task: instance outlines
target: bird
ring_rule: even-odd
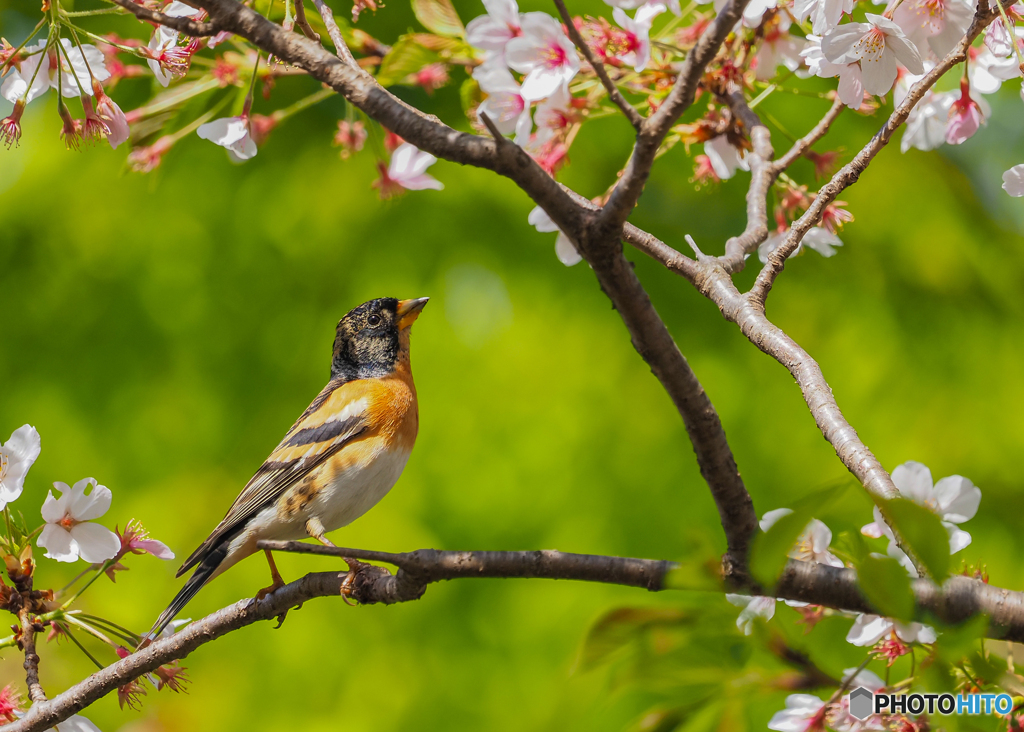
[[[418,432],[418,402],[410,364],[410,328],[430,298],[413,299],[379,298],[363,303],[347,313],[337,324],[329,381],[295,423],[242,490],[221,521],[176,572],[179,578],[195,566],[193,574],[158,618],[147,638],[156,638],[205,585],[244,558],[256,553],[260,540],[297,540],[310,537],[328,546],[334,546],[325,534],[352,523],[379,502],[397,482],[408,460]],[[285,584],[269,550],[265,550],[273,583],[256,595],[262,598]]]

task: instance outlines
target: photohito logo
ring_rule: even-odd
[[[1010,694],[970,694],[928,693],[892,694],[881,692],[874,693],[863,687],[858,687],[848,694],[849,713],[857,719],[863,721],[873,714],[911,714],[916,715],[924,713],[950,715],[1008,714],[1014,706]]]

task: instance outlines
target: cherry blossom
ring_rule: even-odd
[[[549,96],[557,89],[571,80],[579,72],[580,64],[575,48],[555,19],[543,12],[533,12],[522,15],[522,35],[509,41],[505,48],[505,58],[510,68],[524,75],[521,92],[523,98],[528,101],[537,101]]]
[[[636,10],[641,8],[645,5],[651,5],[656,4],[655,0],[604,0],[606,4],[615,8],[620,8],[623,10]],[[677,16],[681,16],[681,8],[679,0],[668,0],[668,9]],[[709,0],[703,0],[704,3]]]
[[[102,87],[97,81],[94,85],[94,94],[96,98],[96,112],[106,125],[107,129],[106,139],[114,150],[129,138],[130,133],[129,126],[125,115],[117,104],[107,95],[103,91]]]
[[[864,88],[870,94],[881,95],[888,92],[897,78],[897,61],[914,74],[923,73],[923,60],[918,50],[908,39],[900,27],[883,16],[867,13],[867,23],[846,23],[827,33],[821,40],[821,48],[826,60],[836,64],[860,63]]]
[[[802,22],[809,17],[812,23],[812,32],[819,36],[835,28],[839,23],[844,13],[852,14],[856,0],[796,0],[793,8],[797,21]]]
[[[1024,164],[1018,164],[1004,172],[1002,177],[1003,183],[1002,188],[1011,196],[1016,197],[1020,197],[1024,196]]]
[[[100,732],[99,728],[87,718],[80,715],[74,715],[63,721],[57,724],[56,727],[57,732]]]
[[[22,494],[25,476],[41,452],[41,441],[38,431],[32,426],[27,424],[15,430],[5,444],[0,444],[0,511]]]
[[[797,70],[801,65],[801,53],[804,43],[799,39],[795,38],[788,33],[790,22],[786,15],[778,15],[775,22],[768,24],[764,30],[764,40],[756,56],[756,78],[763,80],[771,79],[775,74],[778,66],[783,66],[791,71]]]
[[[999,90],[1003,82],[1020,76],[1021,72],[1016,57],[1012,55],[1001,57],[986,47],[982,49],[970,49],[973,57],[968,64],[968,71],[971,89],[981,94],[992,94]]]
[[[708,158],[716,175],[721,180],[726,180],[732,177],[738,169],[748,171],[749,165],[742,155],[741,151],[730,143],[727,136],[723,134],[705,142],[703,146],[705,154]]]
[[[13,146],[18,146],[22,133],[20,122],[24,112],[25,106],[25,102],[19,99],[15,102],[13,110],[9,116],[0,121],[0,143],[9,149]]]
[[[906,643],[922,643],[928,644],[936,642],[936,634],[933,628],[916,622],[906,623],[892,619],[869,614],[859,614],[845,639],[853,645],[862,647],[872,646],[884,637],[893,634]]]
[[[625,11],[617,7],[613,9],[613,16],[616,22],[626,33],[626,50],[616,56],[624,62],[633,67],[636,72],[640,72],[645,69],[651,58],[651,46],[649,36],[651,25],[654,19],[666,10],[665,4],[657,3],[648,3],[641,6],[636,12],[634,18],[630,18]]]
[[[472,19],[465,28],[467,41],[471,46],[495,53],[503,64],[505,48],[510,40],[522,34],[520,14],[515,0],[483,0],[488,14]]]
[[[486,114],[494,123],[497,129],[503,134],[515,133],[515,142],[522,145],[528,140],[532,127],[530,104],[523,99],[520,86],[505,66],[485,64],[474,70],[473,77],[488,96],[478,108],[478,114]]]
[[[12,69],[0,89],[0,94],[10,102],[16,102],[24,98],[26,104],[45,93],[50,88],[59,89],[62,96],[69,98],[78,97],[83,93],[91,96],[93,80],[104,81],[111,76],[105,65],[103,53],[90,43],[78,47],[65,37],[60,40],[63,51],[47,47],[46,39],[25,47],[22,51],[24,58],[19,67]]]
[[[903,31],[908,39],[919,49],[925,49],[926,43],[938,57],[944,56],[956,45],[966,32],[974,16],[975,9],[962,0],[904,0],[893,13],[893,20]]]
[[[974,135],[986,119],[990,111],[987,104],[983,98],[974,99],[970,94],[969,82],[963,81],[961,85],[961,94],[953,103],[950,109],[948,123],[946,128],[945,139],[948,144],[961,144]]]
[[[534,121],[537,131],[529,146],[530,151],[537,151],[555,137],[557,133],[566,129],[572,123],[572,98],[567,85],[562,85],[547,98],[538,105],[534,113]]]
[[[909,149],[915,148],[926,151],[934,149],[945,143],[946,131],[950,110],[957,97],[956,92],[937,92],[931,89],[922,98],[909,114],[901,141],[901,152],[906,153]],[[912,86],[921,79],[923,75],[902,74],[896,84],[894,94],[894,101],[897,105],[901,103]],[[926,70],[932,65],[926,63]]]
[[[567,266],[572,266],[582,261],[582,257],[570,239],[562,232],[548,215],[541,207],[537,206],[530,213],[528,217],[528,223],[534,226],[538,232],[543,233],[558,232],[555,248],[556,254],[560,262]]]
[[[832,537],[832,532],[823,522],[817,519],[811,519],[803,533],[799,537],[795,546],[788,554],[790,558],[802,561],[815,562],[835,567],[844,567],[844,562],[828,551]],[[765,513],[759,523],[761,531],[767,531],[781,518],[792,513],[790,508],[779,508]]]
[[[838,732],[883,732],[886,728],[881,714],[873,714],[864,720],[860,720],[850,714],[849,701],[849,694],[843,694],[840,699],[828,712],[829,726]],[[885,689],[885,682],[874,673],[866,669],[848,668],[843,671],[843,683],[850,689],[862,687],[874,693]]]
[[[980,504],[981,490],[968,479],[958,475],[945,477],[933,485],[930,470],[920,462],[908,461],[892,471],[892,479],[901,496],[927,508],[939,516],[949,535],[950,554],[955,553],[971,544],[971,535],[957,526],[974,517]],[[864,535],[875,538],[885,537],[889,539],[888,554],[900,561],[912,575],[916,576],[916,571],[910,559],[897,545],[892,531],[882,518],[880,510],[874,507],[874,522],[864,526],[861,531]]]
[[[841,64],[833,63],[826,58],[821,49],[821,38],[814,35],[806,35],[804,47],[800,54],[813,75],[824,78],[839,76],[839,83],[837,91],[840,100],[847,106],[853,109],[857,109],[862,105],[864,97],[864,87],[861,69],[859,63],[845,63]]]
[[[787,697],[785,709],[775,713],[767,724],[768,729],[778,732],[822,732],[825,728],[826,702],[816,696],[808,694],[792,694]]]
[[[102,526],[90,522],[106,513],[110,506],[112,497],[110,490],[92,478],[86,478],[75,483],[72,489],[60,481],[53,484],[61,494],[60,499],[54,499],[50,490],[42,507],[42,516],[46,523],[37,541],[37,545],[47,550],[45,556],[60,562],[73,562],[80,558],[89,563],[100,563],[112,558],[119,552],[120,541],[114,533]],[[88,496],[85,492],[91,485],[92,489]]]
[[[999,57],[1010,56],[1013,52],[1013,42],[1005,25],[997,20],[988,26],[985,33],[985,45],[994,54]],[[1019,3],[1007,9],[1008,13],[1012,12],[1018,16],[1024,13],[1024,6]],[[1024,29],[1014,27],[1015,42],[1019,45],[1024,34]]]
[[[389,166],[385,170],[381,164],[381,179],[373,184],[380,189],[382,198],[389,198],[399,194],[405,190],[443,189],[443,184],[424,171],[438,160],[435,156],[420,150],[410,143],[404,142],[393,151]]]
[[[834,233],[822,227],[812,227],[807,232],[796,249],[791,256],[795,256],[800,253],[805,246],[815,251],[827,258],[836,254],[836,247],[844,246],[842,240]],[[782,244],[789,234],[789,229],[784,229],[769,236],[758,248],[758,256],[763,263],[767,263],[769,255]]]
[[[187,61],[181,57],[181,53],[175,53],[179,37],[179,33],[175,30],[163,25],[159,25],[155,28],[147,47],[152,53],[147,62],[155,77],[162,86],[167,87],[172,78],[182,75],[187,69]],[[171,17],[194,17],[202,11],[177,0],[173,0],[160,12]]]
[[[751,635],[753,628],[754,621],[759,617],[769,620],[773,618],[775,612],[776,598],[764,596],[753,596],[734,594],[725,594],[726,599],[732,604],[742,608],[736,622],[737,627],[746,635]]]
[[[237,160],[247,160],[257,155],[257,147],[251,135],[248,114],[234,117],[221,118],[202,125],[197,130],[198,136],[226,148]]]

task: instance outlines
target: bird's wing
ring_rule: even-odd
[[[183,564],[175,576],[180,576],[202,560],[205,555],[222,541],[232,539],[255,516],[278,499],[283,493],[343,447],[367,431],[370,426],[370,392],[365,381],[342,382],[330,382],[295,423],[279,444],[247,484],[220,523],[196,551]]]

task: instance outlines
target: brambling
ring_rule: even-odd
[[[402,300],[381,297],[354,308],[338,322],[329,381],[250,480],[216,528],[176,572],[179,577],[193,567],[197,568],[156,622],[150,637],[156,637],[206,584],[239,561],[255,553],[259,540],[298,540],[308,536],[333,547],[324,534],[349,524],[378,503],[399,479],[413,447],[418,431],[417,397],[410,366],[410,329],[429,298]],[[265,551],[274,584],[260,591],[260,598],[284,584],[269,551]]]

